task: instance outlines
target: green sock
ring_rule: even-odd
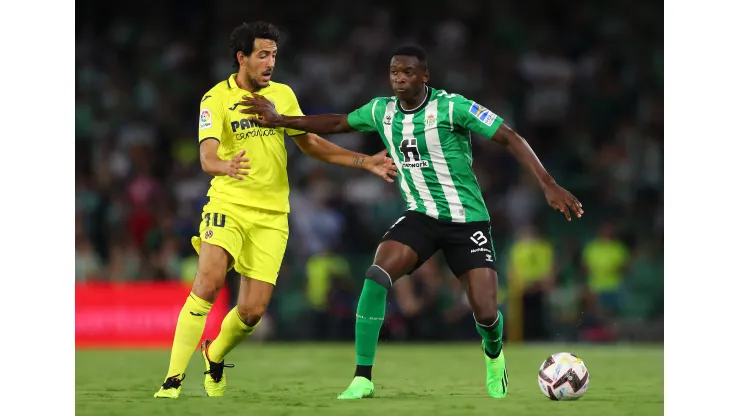
[[[498,312],[496,320],[491,326],[483,326],[476,322],[476,329],[483,339],[485,352],[490,358],[497,358],[502,348],[503,320],[502,314],[499,310]]]
[[[364,284],[357,307],[355,336],[356,360],[356,365],[373,366],[380,331],[384,318],[386,302],[387,289],[374,281],[369,279],[365,279]]]

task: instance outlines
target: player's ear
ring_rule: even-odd
[[[245,64],[247,59],[247,58],[246,54],[242,51],[238,51],[236,55],[236,58],[240,65],[240,66]]]
[[[428,83],[429,79],[429,73],[428,69],[425,69],[423,75],[423,81],[425,84]]]

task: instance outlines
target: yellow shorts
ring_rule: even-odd
[[[225,249],[233,257],[233,263],[229,265],[229,271],[233,268],[243,276],[270,283],[275,284],[285,252],[289,233],[288,222],[288,214],[245,206],[219,200],[211,199],[204,207],[198,237],[193,237],[191,241],[194,248],[199,254],[202,241]]]

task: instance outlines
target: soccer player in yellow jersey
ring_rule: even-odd
[[[286,247],[288,237],[289,187],[287,173],[287,155],[284,143],[284,133],[291,135],[303,153],[329,163],[365,169],[392,183],[396,168],[384,151],[373,156],[355,153],[335,145],[314,134],[291,129],[261,127],[237,110],[239,101],[257,91],[272,101],[280,113],[299,116],[303,115],[295,95],[289,86],[271,81],[277,51],[278,31],[273,25],[262,22],[240,24],[231,34],[231,50],[238,72],[215,86],[203,96],[200,104],[199,135],[201,165],[204,171],[214,176],[207,195],[211,198],[204,208],[198,237],[193,237],[192,243],[199,256],[197,272],[191,291],[179,316],[173,342],[168,373],[160,390],[153,396],[163,398],[175,398],[179,396],[187,365],[203,333],[207,315],[224,282],[227,271],[233,268],[241,275],[238,305],[229,312],[222,322],[220,333],[215,340],[204,340],[200,350],[206,363],[205,391],[210,396],[224,396],[226,384],[224,357],[255,330],[270,300]]]

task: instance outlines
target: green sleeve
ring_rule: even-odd
[[[455,127],[474,132],[489,139],[491,138],[503,122],[503,119],[499,116],[480,104],[466,98],[460,95],[456,95],[451,99],[454,104],[453,111],[453,123]]]
[[[350,126],[356,130],[363,132],[372,132],[377,131],[375,120],[374,110],[378,101],[378,98],[372,100],[363,106],[351,112],[348,116],[348,122]]]

